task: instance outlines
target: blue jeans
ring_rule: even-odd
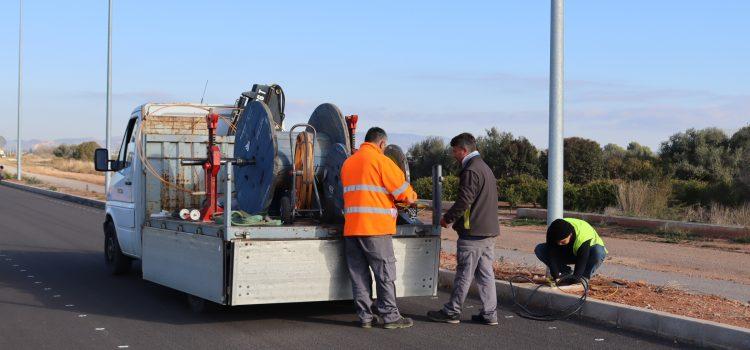
[[[591,277],[601,265],[606,257],[607,253],[604,247],[600,245],[595,245],[590,248],[589,258],[583,273],[583,277],[590,279]],[[546,243],[538,244],[535,249],[535,253],[538,259],[544,263],[548,267],[550,267],[551,262],[550,262],[549,247]],[[558,269],[563,275],[572,273],[572,269],[567,264],[576,264],[575,260],[558,262],[559,266],[557,266]]]

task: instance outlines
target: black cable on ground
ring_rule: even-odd
[[[515,280],[517,283],[521,281],[526,281],[532,283],[536,283],[530,278],[523,275],[516,275],[509,279],[511,294],[513,302],[518,309],[516,313],[521,317],[534,320],[543,321],[552,321],[565,319],[580,311],[587,298],[589,290],[589,283],[587,279],[570,275],[559,278],[558,283],[570,282],[582,284],[584,289],[582,295],[576,302],[561,310],[548,312],[540,312],[529,310],[529,304],[538,291],[543,285],[538,285],[529,295],[523,303],[518,301],[517,286],[512,285]]]

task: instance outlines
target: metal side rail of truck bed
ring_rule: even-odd
[[[353,299],[344,252],[344,245],[339,226],[299,225],[268,227],[230,227],[229,235],[224,234],[225,226],[190,222],[163,218],[151,218],[143,231],[143,278],[220,304],[240,305],[303,302]],[[399,225],[393,240],[397,263],[396,296],[436,296],[440,246],[439,231],[430,225]]]

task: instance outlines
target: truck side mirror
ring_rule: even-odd
[[[108,149],[104,148],[99,148],[95,150],[94,159],[95,170],[97,171],[104,172],[111,171],[109,158]]]

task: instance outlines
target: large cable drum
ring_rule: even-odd
[[[296,190],[305,198],[296,198],[294,205],[308,202],[311,195],[310,188],[303,185],[310,182],[310,173],[314,174],[315,191],[320,190],[321,207],[314,209],[322,209],[326,218],[335,221],[343,211],[343,191],[340,184],[340,170],[341,166],[350,153],[349,137],[344,118],[340,111],[335,105],[326,103],[316,108],[307,124],[303,124],[304,129],[292,128],[292,132],[275,130],[271,113],[265,104],[259,101],[251,101],[243,111],[238,119],[235,140],[235,158],[255,160],[255,165],[236,167],[236,187],[239,209],[252,214],[264,214],[277,211],[282,197],[289,197],[292,191],[291,184],[292,176],[299,176],[294,180],[304,182],[295,184]],[[309,149],[314,145],[314,150]]]
[[[238,203],[241,209],[249,213],[264,213],[273,199],[274,182],[279,171],[276,160],[277,147],[273,121],[271,112],[265,103],[258,101],[252,101],[245,108],[237,123],[235,138],[234,157],[239,159],[254,160],[255,165],[235,166],[234,170],[236,180],[235,187]]]
[[[386,146],[384,150],[384,154],[394,162],[403,172],[405,176],[406,181],[410,183],[410,173],[407,156],[399,146],[394,144]]]

